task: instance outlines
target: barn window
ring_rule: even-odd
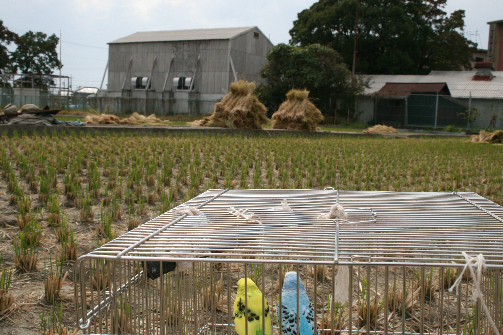
[[[191,77],[175,77],[173,81],[173,87],[176,87],[176,90],[189,90],[194,87],[193,86],[192,84],[193,78]]]
[[[131,87],[134,89],[147,89],[147,82],[148,84],[148,89],[152,88],[151,87],[151,83],[149,81],[149,77],[132,77],[131,80]]]

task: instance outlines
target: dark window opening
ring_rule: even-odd
[[[174,78],[173,87],[176,87],[177,90],[190,90],[192,87],[193,89],[192,82],[193,78],[191,77],[176,77]]]
[[[137,89],[147,89],[151,89],[151,82],[149,82],[149,77],[132,77],[131,80],[131,84],[132,88]],[[147,82],[148,84],[148,88],[147,87]]]

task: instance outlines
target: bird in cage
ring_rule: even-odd
[[[249,278],[242,278],[238,281],[237,296],[234,305],[234,322],[236,331],[239,335],[243,335],[247,334],[252,335],[272,335],[272,327],[270,309],[267,300],[263,297],[262,293],[255,283]],[[246,286],[246,297],[245,294],[245,284]]]
[[[161,262],[151,261],[147,261],[146,264],[146,272],[147,278],[155,280],[161,276]],[[162,275],[175,270],[177,266],[177,262],[162,262]]]
[[[192,262],[186,261],[146,261],[144,266],[147,278],[154,280],[165,274],[170,272],[179,273],[188,273],[192,268]],[[209,225],[210,223],[209,219],[202,211],[195,207],[187,206],[182,206],[174,209],[175,213],[180,216],[185,215],[191,218],[196,226],[205,225]],[[198,248],[198,246],[189,244],[190,249],[184,250],[177,249],[169,251],[167,250],[163,250],[168,254],[172,254],[166,256],[173,256],[185,258],[192,257],[190,253],[205,252],[209,250]],[[230,248],[236,246],[227,240],[224,240],[224,243],[218,247],[223,248]],[[220,251],[210,250],[211,253],[217,253]],[[208,256],[204,256],[201,258],[205,258]],[[161,271],[161,266],[162,268],[162,274]]]
[[[298,279],[297,272],[292,271],[286,273],[281,295],[282,300],[282,304],[281,308],[282,314],[281,318],[282,322],[282,333],[289,335],[299,334],[302,335],[311,335],[315,334],[314,311],[304,286],[300,278]],[[297,326],[297,315],[299,315],[299,323]],[[298,300],[297,297],[297,291],[298,293]]]
[[[188,273],[192,268],[192,262],[186,261],[146,261],[144,266],[146,273],[147,278],[154,280],[165,274],[170,272],[179,273]],[[189,253],[189,251],[178,251],[184,253]],[[190,257],[185,255],[184,257]],[[167,254],[172,253],[171,251]],[[161,266],[162,268],[162,274],[161,271]]]

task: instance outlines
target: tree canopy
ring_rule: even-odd
[[[4,70],[10,63],[9,52],[7,46],[11,43],[17,41],[18,35],[8,29],[3,25],[3,21],[0,19],[0,72]]]
[[[271,109],[276,109],[285,99],[285,95],[291,88],[310,90],[310,98],[322,112],[326,113],[330,112],[332,107],[331,99],[335,94],[350,95],[360,92],[363,88],[363,82],[358,78],[353,78],[346,65],[342,62],[342,58],[337,52],[330,48],[316,44],[300,47],[284,44],[278,44],[267,54],[268,63],[261,72],[261,76],[267,81],[259,87],[260,99]]]
[[[475,45],[462,35],[464,24],[464,10],[455,11],[448,17],[444,9],[447,0],[319,0],[309,8],[300,12],[290,32],[291,44],[302,46],[316,43],[333,48],[341,54],[346,64],[352,64],[356,16],[358,12],[356,72],[368,74],[426,74],[433,70],[460,70],[462,66],[468,65],[471,57],[471,48]]]
[[[38,75],[38,77],[22,78],[16,81],[16,85],[31,87],[33,85],[43,88],[46,88],[51,80],[44,79],[44,75],[48,75],[52,74],[54,70],[59,69],[62,65],[58,58],[57,47],[60,39],[54,34],[49,36],[45,33],[28,31],[25,35],[20,36],[13,32],[3,25],[3,21],[0,19],[0,73],[5,72],[13,73]],[[12,43],[16,43],[16,49],[13,51],[9,51],[7,46]],[[4,80],[3,76],[0,80]]]
[[[11,71],[18,73],[44,75],[52,74],[55,69],[59,69],[62,65],[58,59],[57,46],[59,42],[59,38],[54,34],[48,36],[45,33],[28,31],[28,32],[18,38],[16,50],[11,53]],[[37,86],[44,86],[47,84],[39,79],[35,80]]]

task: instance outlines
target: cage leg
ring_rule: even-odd
[[[501,297],[500,295],[502,294],[501,283],[502,271],[500,270],[494,270],[495,284],[495,290],[494,294],[495,300],[495,311],[494,320],[496,320],[496,324],[498,329],[502,330],[499,332],[503,331],[503,315],[501,309]]]
[[[405,304],[406,294],[406,268],[404,265],[402,268],[403,271],[402,276],[402,307],[401,305],[402,310],[401,315],[402,313],[402,334],[405,334],[405,320],[406,308]]]
[[[426,290],[425,283],[425,267],[421,265],[421,290],[420,295],[421,293],[420,300],[420,329],[419,327],[420,334],[424,334],[424,316],[425,294],[426,296],[425,288]]]
[[[349,273],[350,278],[349,283],[349,293],[350,291],[349,298],[349,334],[352,335],[352,331],[353,309],[352,310],[353,302],[353,265],[349,265]]]
[[[227,327],[227,335],[231,335],[232,331],[232,316],[233,310],[231,307],[231,278],[231,263],[224,263],[227,268],[227,297],[228,315],[227,320],[228,318]]]
[[[389,276],[389,266],[385,266],[384,273],[384,324],[384,334],[388,334],[388,306]]]

